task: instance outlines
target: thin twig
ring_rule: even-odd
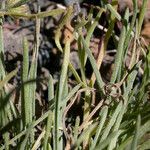
[[[84,127],[85,129],[85,127],[88,123],[90,120],[99,109],[103,106],[104,100],[105,99],[101,100],[98,104],[89,115],[81,125],[78,130],[80,134],[80,132],[81,132]]]
[[[66,139],[70,139],[68,133],[67,134],[67,129],[65,123],[66,116],[69,110],[75,102],[79,94],[81,94],[83,92],[88,91],[86,90],[93,91],[95,90],[92,88],[87,88],[89,87],[81,89],[76,93],[76,95],[75,96],[68,105],[65,109],[63,113],[63,118],[62,116],[63,120],[63,128],[64,134],[66,138]]]

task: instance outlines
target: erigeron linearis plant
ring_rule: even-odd
[[[141,60],[136,61],[131,61],[130,70],[126,70],[124,67],[124,58],[125,58],[132,39],[139,41],[140,33],[146,7],[147,0],[143,1],[143,5],[140,11],[139,19],[137,16],[138,9],[136,0],[133,0],[134,8],[135,10],[131,19],[131,25],[129,22],[129,10],[127,9],[124,18],[117,11],[117,3],[115,5],[103,2],[103,8],[97,7],[93,7],[91,10],[87,20],[83,17],[79,17],[74,28],[70,27],[71,21],[73,14],[73,9],[70,5],[66,10],[60,9],[55,9],[48,12],[39,12],[36,14],[30,14],[28,7],[25,3],[27,1],[15,0],[4,1],[0,12],[1,20],[6,15],[17,18],[22,18],[35,19],[36,23],[36,32],[35,45],[31,65],[29,65],[29,54],[28,41],[24,37],[23,45],[22,84],[18,87],[9,93],[6,91],[8,81],[16,74],[17,70],[7,74],[3,65],[3,58],[1,55],[0,64],[1,70],[0,75],[1,79],[0,86],[1,101],[0,108],[1,127],[0,128],[4,141],[0,149],[11,149],[11,146],[16,144],[15,148],[22,149],[36,149],[40,147],[46,150],[49,149],[60,150],[66,148],[71,149],[106,149],[122,149],[126,148],[133,149],[143,149],[149,147],[149,139],[144,141],[141,140],[144,135],[149,132],[150,122],[148,119],[149,115],[149,104],[147,101],[149,81],[150,76],[149,72],[150,56],[149,47],[140,47],[148,51],[146,52],[142,62],[144,66],[144,72],[142,82],[139,86],[133,84],[137,76],[139,67],[141,66]],[[37,76],[37,60],[39,45],[40,18],[62,14],[63,12],[64,14],[60,23],[55,33],[55,41],[58,48],[62,53],[64,57],[62,67],[60,74],[60,79],[58,83],[58,87],[54,91],[53,79],[51,75],[48,79],[48,97],[50,105],[48,111],[35,121],[35,95]],[[115,65],[110,83],[106,84],[104,82],[99,71],[110,38],[113,34],[116,20],[121,21],[123,26],[120,36],[119,41],[117,41],[117,53],[115,59]],[[104,38],[102,38],[99,57],[99,61],[96,61],[89,47],[90,40],[93,35],[93,33],[98,24],[102,14],[108,10],[110,14],[107,19],[109,26]],[[82,119],[78,116],[76,117],[75,124],[71,124],[70,128],[66,125],[67,114],[70,109],[71,111],[72,106],[77,99],[77,96],[80,100],[84,100],[84,107]],[[69,53],[70,55],[72,37],[68,28],[72,30],[76,36],[75,40],[77,40],[78,46],[81,78],[70,62]],[[21,94],[21,100],[22,104],[21,113],[18,112],[11,100],[11,96],[14,90],[20,90]],[[93,69],[93,74],[89,83],[85,73],[85,65],[88,58]],[[72,72],[76,80],[76,85],[70,91],[68,83],[68,69]],[[36,140],[35,137],[35,127],[44,120],[45,118],[48,122],[43,122],[44,126]],[[1,23],[0,28],[0,51],[2,55],[4,55],[3,36],[3,29]],[[100,96],[99,104],[92,108],[92,98],[96,91]],[[60,40],[61,32],[65,27],[65,46],[63,47]],[[13,128],[12,139],[10,139],[8,127],[17,127],[17,133]],[[137,57],[135,52],[137,45],[135,41],[134,43],[132,57],[133,60]],[[96,9],[98,12],[96,18],[93,17],[92,9]],[[83,37],[82,29],[87,29],[87,35]],[[97,82],[98,88],[93,85]],[[82,98],[80,97],[81,93],[84,93]],[[65,137],[63,139],[63,133],[65,133]],[[89,22],[91,26],[87,26]],[[93,116],[97,113],[96,117]]]

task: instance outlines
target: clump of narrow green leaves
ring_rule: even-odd
[[[6,0],[6,5],[5,3],[6,7],[5,9],[9,12],[12,13],[10,12],[17,13],[25,13],[29,12],[29,9],[27,5],[22,3],[26,3],[20,0]]]
[[[72,5],[65,9],[56,9],[45,12],[39,12],[36,14],[30,14],[25,0],[6,0],[5,5],[1,5],[0,16],[0,68],[0,132],[2,136],[0,140],[0,150],[4,149],[8,150],[13,148],[18,149],[36,149],[40,148],[45,150],[52,149],[56,150],[71,149],[87,149],[92,150],[111,149],[124,150],[122,149],[138,150],[150,149],[150,139],[145,137],[150,133],[150,122],[149,118],[150,108],[149,98],[150,82],[150,47],[146,46],[141,46],[144,44],[136,44],[141,42],[140,35],[148,0],[144,0],[141,9],[138,9],[137,1],[133,0],[134,13],[131,17],[127,8],[123,17],[117,11],[118,1],[115,0],[110,3],[102,1],[102,7],[98,7],[92,6],[86,19],[83,15],[78,14],[75,26],[70,26],[73,18],[74,10]],[[6,15],[13,17],[19,17],[23,18],[34,19],[36,23],[35,30],[36,35],[31,63],[29,65],[29,48],[27,39],[23,37],[23,56],[22,67],[21,84],[11,90],[7,90],[10,79],[16,75],[17,69],[11,72],[6,72],[4,64],[4,48],[2,18]],[[63,54],[63,62],[61,68],[59,80],[55,89],[52,75],[50,73],[48,78],[40,80],[37,76],[37,62],[39,47],[40,19],[49,16],[56,16],[63,13],[62,19],[55,33],[55,42],[58,49]],[[107,50],[110,38],[115,40],[116,52],[113,71],[108,83],[104,82],[100,72],[101,65]],[[90,50],[90,42],[102,16],[107,11],[108,17],[106,20],[108,24],[108,28],[102,39],[100,36],[101,44],[97,61]],[[42,80],[46,80],[48,84],[48,106],[47,110],[38,119],[35,112],[36,108],[36,94],[37,82],[42,82]],[[72,35],[78,46],[79,68],[80,76],[70,61],[70,58]],[[70,125],[67,124],[68,112],[71,112],[73,116],[72,106],[76,104],[77,98],[82,104],[82,113],[73,120]],[[21,109],[18,109],[13,102],[13,96],[14,92],[20,93]],[[114,28],[116,21],[120,21],[123,25],[118,39],[116,37]],[[88,59],[93,69],[90,80],[86,75],[86,65]],[[69,72],[71,72],[75,79],[75,85],[71,89],[68,82],[69,78]],[[131,53],[128,69],[126,68],[125,63],[129,50]],[[62,28],[66,31],[64,35],[65,40],[64,47],[61,42]],[[139,59],[136,51],[139,47],[143,53],[143,57]],[[141,82],[136,81],[140,73],[142,77]],[[41,132],[37,133],[36,128],[40,124]],[[93,11],[98,11],[96,17],[93,16]],[[71,37],[68,27],[73,32]],[[86,36],[82,31],[86,31]],[[143,70],[142,74],[139,70]],[[95,97],[96,94],[100,96]],[[132,49],[130,48],[132,44]]]

